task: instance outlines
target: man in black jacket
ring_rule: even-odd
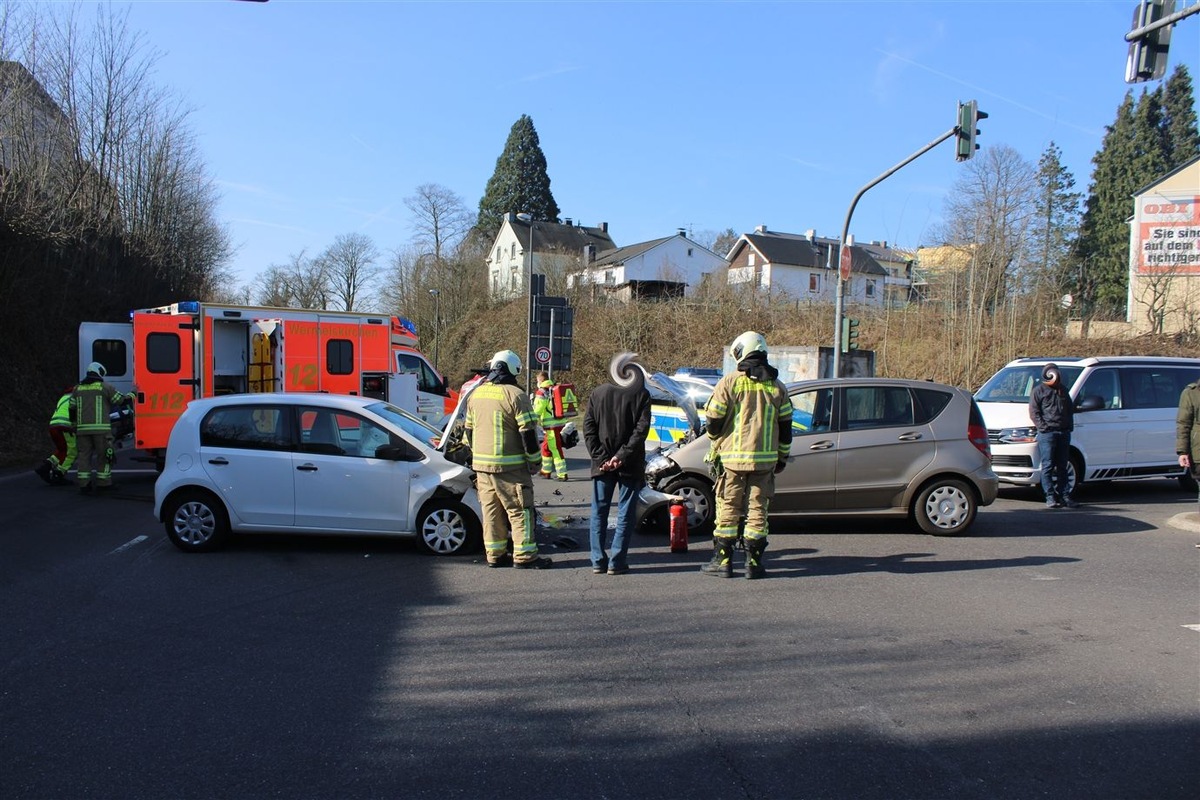
[[[645,442],[650,427],[651,401],[639,366],[629,364],[630,385],[602,384],[591,393],[583,421],[584,440],[590,455],[593,485],[590,526],[591,560],[594,574],[622,575],[629,571],[627,557],[629,542],[635,523],[637,495],[645,481]],[[610,558],[604,547],[609,513],[614,493],[619,489],[616,525]]]
[[[1053,362],[1043,368],[1043,381],[1034,388],[1031,394],[1029,406],[1029,415],[1037,430],[1037,442],[1042,471],[1041,480],[1048,508],[1076,508],[1079,504],[1071,497],[1068,470],[1071,433],[1073,429],[1074,404],[1062,382],[1061,370]],[[1076,483],[1083,477],[1076,475]]]

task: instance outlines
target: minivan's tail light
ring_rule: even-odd
[[[971,399],[968,426],[968,440],[991,462],[991,455],[988,433],[980,410],[974,399]]]

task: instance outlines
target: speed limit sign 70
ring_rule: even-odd
[[[542,347],[538,347],[535,352],[535,358],[539,363],[548,364],[551,359],[551,352],[549,348],[544,346]]]

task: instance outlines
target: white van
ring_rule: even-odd
[[[1023,358],[1010,362],[985,383],[975,396],[986,425],[992,452],[993,468],[1002,483],[1027,486],[1041,486],[1041,468],[1036,441],[1036,432],[1028,413],[1029,398],[1047,363],[1057,364],[1076,407],[1071,444],[1069,483],[1073,488],[1080,474],[1085,481],[1175,476],[1186,486],[1192,486],[1175,454],[1175,423],[1180,395],[1187,384],[1200,379],[1200,359],[1184,358],[1115,356],[1083,358]]]

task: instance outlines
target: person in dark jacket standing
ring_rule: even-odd
[[[1177,414],[1176,449],[1179,465],[1189,471],[1193,478],[1200,476],[1200,464],[1196,463],[1200,455],[1200,380],[1187,385],[1181,394]]]
[[[1061,372],[1056,364],[1050,363],[1043,368],[1042,382],[1032,390],[1029,407],[1029,415],[1037,431],[1037,440],[1041,470],[1041,482],[1045,495],[1047,508],[1075,508],[1079,505],[1071,496],[1068,469],[1071,433],[1073,429],[1074,404],[1062,382]],[[1076,482],[1083,478],[1077,475]]]
[[[651,402],[640,367],[632,362],[636,355],[623,353],[614,358],[611,367],[615,383],[605,383],[596,388],[589,399],[583,422],[584,439],[591,458],[592,495],[590,527],[591,560],[594,574],[622,575],[628,572],[628,548],[635,521],[637,495],[645,481],[645,442],[650,428]],[[618,493],[617,521],[611,545],[611,558],[605,547],[608,519],[614,493]]]

